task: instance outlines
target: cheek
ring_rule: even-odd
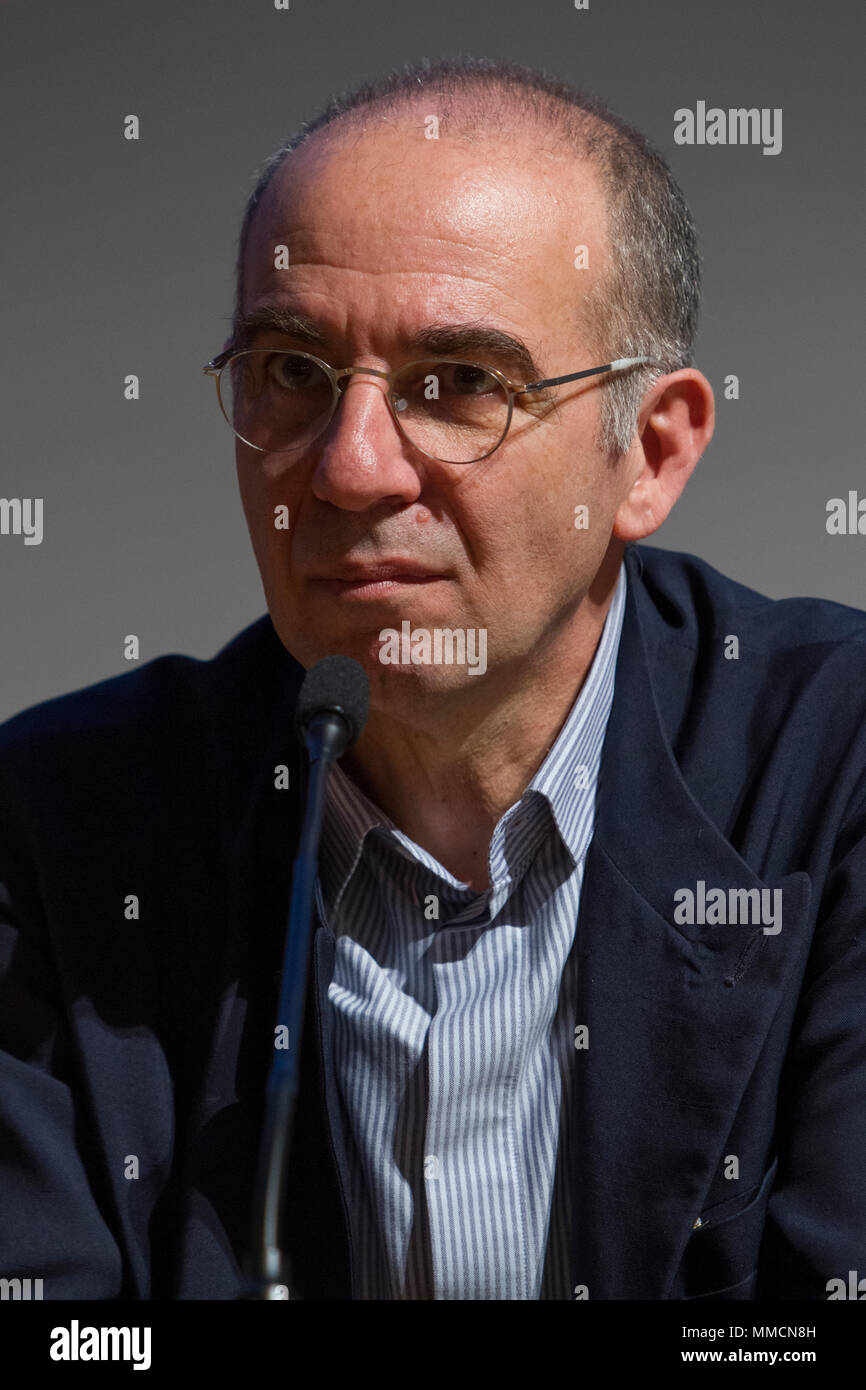
[[[498,527],[486,533],[485,541],[492,547],[491,557],[499,582],[520,600],[521,606],[533,606],[535,594],[540,604],[547,601],[541,597],[569,593],[595,572],[608,544],[610,532],[607,498],[580,459],[573,455],[553,468],[550,459],[525,469],[520,475],[528,485],[512,495],[500,513]]]
[[[254,524],[263,506],[263,500],[266,490],[266,483],[256,456],[239,444],[236,447],[236,469],[239,491],[245,515],[249,525]]]
[[[301,492],[297,485],[290,486],[283,469],[268,471],[267,462],[256,456],[251,459],[239,456],[237,462],[238,485],[243,509],[254,548],[259,558],[288,554],[290,536],[299,514]]]
[[[587,504],[590,516],[597,510],[578,476],[571,478],[546,477],[539,480],[531,496],[524,496],[515,515],[518,525],[509,539],[514,550],[522,555],[525,562],[539,567],[539,580],[542,584],[548,574],[552,575],[572,565],[581,537],[587,534],[577,530],[575,525]]]
[[[251,482],[248,476],[241,475],[239,479],[240,495],[248,530],[255,554],[260,567],[267,561],[273,546],[273,539],[276,533],[272,523],[273,513],[270,509],[264,488],[259,484]]]

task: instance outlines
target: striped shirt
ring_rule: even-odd
[[[337,940],[329,998],[335,1013],[336,1069],[350,1170],[348,1200],[356,1262],[352,1297],[359,1299],[516,1300],[572,1298],[572,1151],[579,1138],[571,1132],[569,1102],[582,1040],[575,1012],[577,953],[573,951],[585,857],[594,828],[597,777],[610,708],[626,595],[626,572],[623,564],[590,671],[552,747],[520,799],[498,821],[489,846],[489,889],[478,893],[400,831],[336,765],[330,775],[316,893],[319,916]]]

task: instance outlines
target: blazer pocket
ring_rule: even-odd
[[[684,1301],[717,1300],[748,1300],[753,1299],[757,1280],[758,1269],[754,1269],[746,1278],[735,1285],[721,1289],[714,1289],[707,1293],[693,1295]]]
[[[716,1291],[726,1292],[746,1281],[756,1269],[768,1202],[778,1165],[778,1157],[773,1160],[757,1189],[740,1197],[731,1198],[701,1214],[701,1225],[692,1230],[681,1264],[677,1282],[681,1289],[680,1298],[707,1297]]]

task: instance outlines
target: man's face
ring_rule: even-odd
[[[371,707],[398,717],[420,713],[426,700],[486,685],[487,695],[519,679],[562,640],[607,551],[613,518],[624,493],[623,474],[596,446],[601,394],[591,379],[556,388],[553,413],[516,401],[510,433],[491,457],[466,465],[432,461],[405,442],[390,414],[381,378],[351,376],[330,427],[300,455],[263,454],[237,442],[240,490],[272,620],[285,647],[307,668],[328,653],[346,653],[363,664],[371,682]],[[451,139],[423,139],[423,117],[407,118],[326,146],[315,138],[286,162],[255,217],[246,256],[245,312],[276,304],[314,320],[326,338],[320,346],[267,329],[248,345],[310,351],[333,366],[369,366],[386,370],[430,354],[406,348],[413,335],[427,327],[480,322],[526,342],[538,366],[538,378],[497,352],[441,353],[497,368],[519,383],[591,368],[610,358],[593,351],[579,324],[579,304],[608,265],[603,198],[593,171],[512,136],[471,146]],[[465,665],[381,664],[381,631],[407,621],[415,628],[486,629],[487,673],[473,676]],[[354,590],[322,579],[348,563],[366,566],[400,557],[442,577],[430,581]],[[289,268],[275,269],[275,246],[288,246]],[[575,269],[575,247],[588,246],[589,269]],[[577,506],[589,507],[589,529],[574,526]],[[288,507],[289,529],[275,528],[275,508]]]

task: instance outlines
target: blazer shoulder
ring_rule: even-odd
[[[32,778],[35,767],[58,760],[86,765],[91,777],[96,773],[93,760],[105,754],[115,761],[126,753],[138,756],[158,751],[163,757],[174,749],[186,755],[200,743],[237,736],[252,726],[260,728],[283,683],[291,678],[295,667],[302,677],[304,672],[283,647],[267,613],[232,638],[209,660],[176,653],[163,655],[129,671],[31,706],[0,724],[0,770],[5,778],[24,768]]]
[[[747,645],[767,651],[851,643],[853,662],[861,666],[866,656],[866,611],[836,601],[810,596],[795,596],[775,599],[727,576],[695,554],[642,545],[630,545],[629,578],[636,578],[659,609],[663,609],[672,625],[706,635],[733,632]]]

